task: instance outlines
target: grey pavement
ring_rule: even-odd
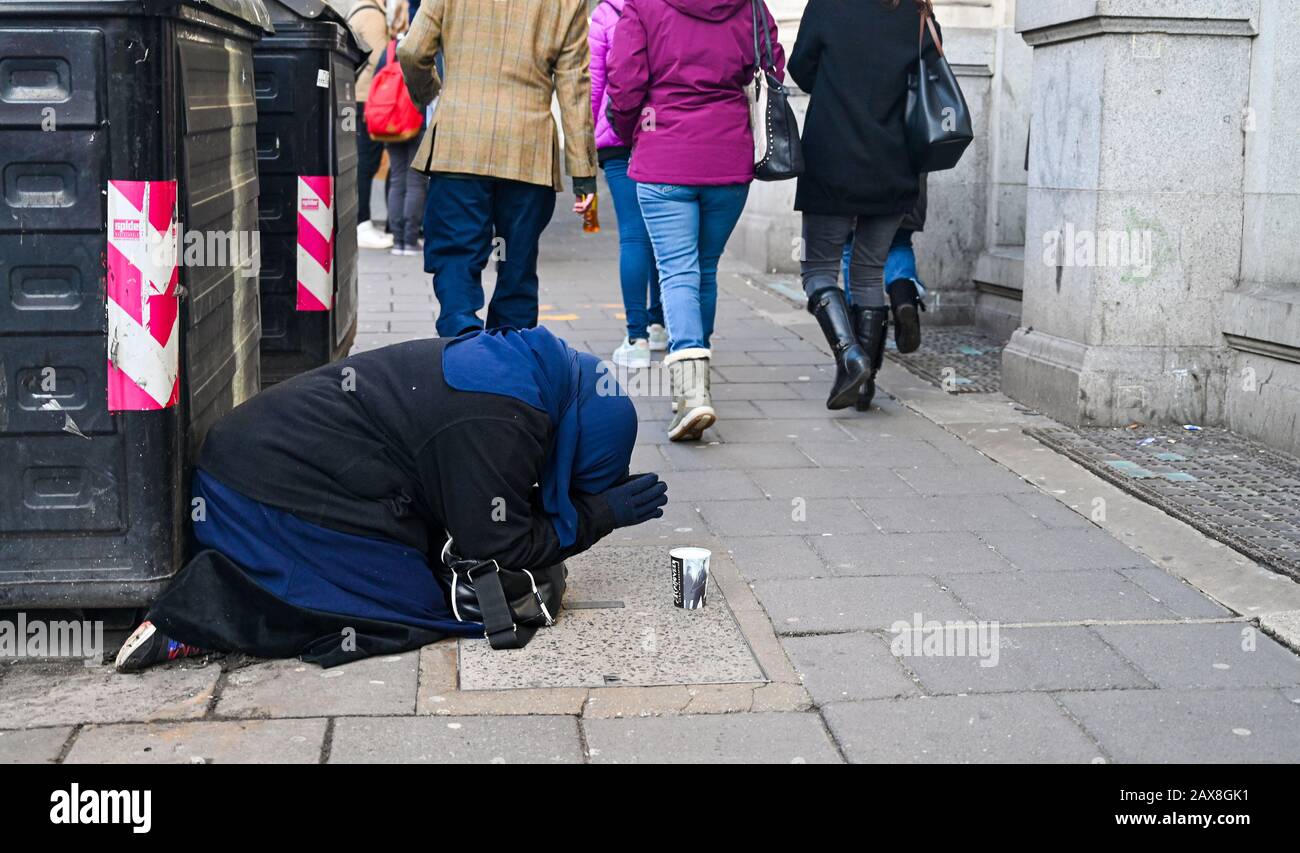
[[[697,446],[671,445],[662,434],[671,413],[665,397],[636,397],[641,424],[634,466],[660,472],[671,488],[666,518],[613,535],[606,545],[642,549],[650,573],[673,545],[700,544],[716,549],[723,606],[744,632],[766,678],[752,683],[599,687],[494,678],[491,690],[464,690],[464,655],[448,644],[326,671],[296,662],[193,663],[122,678],[103,669],[0,667],[0,761],[592,762],[1243,762],[1300,760],[1300,659],[1251,620],[1213,600],[961,438],[884,393],[871,413],[825,411],[830,362],[797,309],[728,267],[721,278],[713,381],[720,421]],[[614,223],[590,237],[562,211],[543,238],[541,321],[574,345],[606,358],[623,335]],[[419,260],[362,252],[359,351],[432,334],[436,305]],[[602,633],[591,627],[575,632],[598,665]],[[619,618],[613,610],[579,611],[592,626]],[[977,406],[979,394],[942,401],[946,407]]]

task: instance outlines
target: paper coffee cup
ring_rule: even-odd
[[[683,547],[670,550],[672,570],[674,605],[684,609],[702,609],[705,605],[711,552],[707,549],[695,547]]]

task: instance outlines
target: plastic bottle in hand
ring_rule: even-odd
[[[600,230],[598,211],[598,197],[593,194],[590,198],[590,203],[585,210],[583,214],[583,229],[584,233],[598,233]]]

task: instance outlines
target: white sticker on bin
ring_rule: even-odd
[[[330,82],[330,71],[321,68],[318,72],[316,85],[321,88],[329,88]]]

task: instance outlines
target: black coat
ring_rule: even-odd
[[[798,36],[787,66],[793,80],[811,96],[802,138],[807,171],[798,180],[795,208],[808,214],[875,215],[909,212],[918,198],[919,176],[912,170],[903,134],[908,77],[917,68],[920,15],[913,0],[902,0],[897,9],[890,9],[883,0],[810,0],[804,13]],[[928,56],[937,58],[937,50],[927,32],[924,45]]]
[[[305,373],[260,393],[217,421],[205,439],[197,465],[222,483],[249,498],[289,512],[309,522],[343,532],[401,542],[436,558],[449,531],[462,552],[515,569],[541,569],[586,549],[613,530],[613,514],[604,498],[573,494],[580,518],[577,542],[563,549],[536,492],[552,437],[547,415],[510,396],[453,390],[443,381],[441,356],[448,339],[425,339],[377,349]]]

